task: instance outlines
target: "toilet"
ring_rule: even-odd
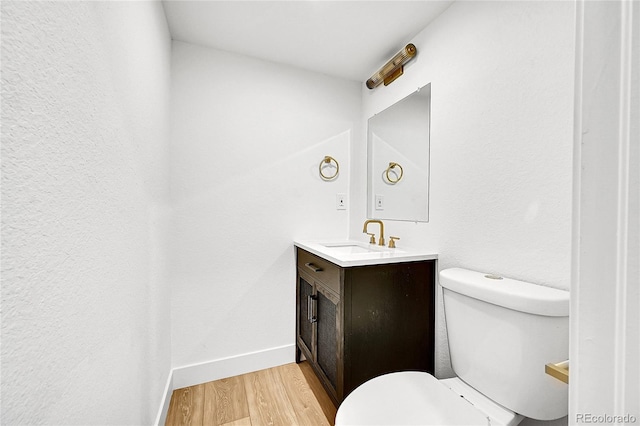
[[[362,425],[517,425],[526,417],[541,420],[553,420],[566,416],[568,411],[568,385],[544,373],[546,363],[568,360],[569,292],[459,268],[440,271],[439,280],[443,290],[444,308],[452,367],[457,377],[439,380],[426,372],[408,371],[390,373],[372,379],[362,384],[347,396],[338,409],[335,426]]]

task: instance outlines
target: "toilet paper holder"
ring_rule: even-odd
[[[545,373],[550,375],[555,378],[565,383],[569,384],[569,360],[558,363],[550,363],[545,365]]]

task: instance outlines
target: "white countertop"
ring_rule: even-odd
[[[347,267],[384,264],[408,262],[437,259],[437,254],[425,251],[403,248],[390,248],[353,240],[338,240],[336,241],[294,241],[294,245],[318,256],[330,262],[342,267]]]

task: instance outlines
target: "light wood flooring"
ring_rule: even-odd
[[[336,412],[335,407],[308,363],[304,362],[300,364],[294,363],[233,377],[175,390],[173,392],[167,417],[166,426],[180,426],[184,425],[201,426],[259,426],[264,425],[299,426],[333,426]]]

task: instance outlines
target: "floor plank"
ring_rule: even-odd
[[[272,368],[243,375],[247,392],[247,398],[252,426],[271,425],[295,425],[299,423],[291,404],[288,398],[279,374]]]
[[[249,417],[249,412],[244,382],[240,376],[204,383],[205,388],[204,425],[221,425]]]
[[[326,418],[331,426],[334,426],[337,409],[318,378],[309,363],[305,361],[297,365],[300,369],[306,379],[307,383],[315,396]]]
[[[281,366],[277,371],[280,375],[287,394],[300,425],[303,426],[329,426],[329,423],[322,410],[316,398],[299,366],[295,364],[289,364]]]
[[[250,419],[250,417],[246,417],[246,418],[239,419],[235,421],[224,424],[220,426],[252,426]]]
[[[167,423],[176,426],[203,426],[204,394],[204,385],[197,385],[189,387],[175,390],[172,395]]]
[[[320,382],[307,362],[299,364],[294,363],[177,390],[173,391],[165,426],[255,426],[268,425],[291,426],[333,426],[336,410]]]

